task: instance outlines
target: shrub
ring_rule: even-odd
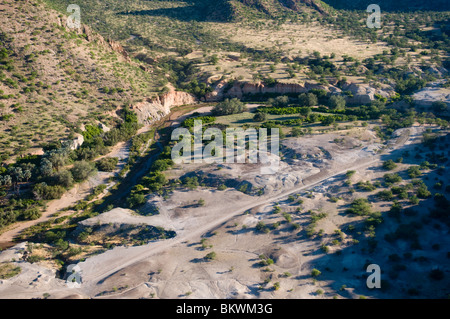
[[[246,111],[246,107],[244,103],[242,103],[239,99],[235,98],[231,99],[227,99],[222,102],[219,103],[213,108],[212,113],[215,115],[227,115],[239,113]]]
[[[350,179],[356,172],[357,171],[351,170],[346,172],[346,177]]]
[[[137,193],[133,194],[127,199],[127,202],[130,208],[136,207],[145,204],[146,200],[145,195],[141,194],[135,194]]]
[[[267,119],[267,115],[266,113],[258,112],[254,115],[253,120],[256,122],[262,122],[266,120]]]
[[[280,283],[279,282],[275,282],[273,286],[273,288],[275,291],[279,290],[280,286]]]
[[[278,96],[277,98],[273,99],[269,99],[269,103],[274,107],[278,108],[287,107],[289,103],[289,97],[287,96]]]
[[[13,264],[7,264],[9,263],[0,265],[0,280],[3,280],[11,278],[19,274],[19,272],[20,274],[22,269],[18,266],[14,266]]]
[[[422,173],[421,174],[420,167],[418,166],[412,166],[408,168],[407,172],[409,177],[411,178],[415,178],[419,177]]]
[[[71,170],[73,177],[75,181],[80,182],[85,180],[90,176],[95,173],[96,169],[95,168],[95,164],[89,162],[83,161],[78,161],[80,162],[76,162]]]
[[[362,182],[358,182],[357,187],[361,189],[361,190],[368,191],[372,191],[376,189],[376,187],[368,181],[364,182],[360,181]]]
[[[70,188],[73,184],[74,180],[71,172],[67,170],[61,170],[61,171],[54,173],[51,177],[52,183],[58,185],[60,185],[66,188]]]
[[[23,218],[26,220],[34,220],[39,219],[42,215],[42,214],[38,208],[33,208],[26,210],[23,214]]]
[[[256,226],[256,230],[258,230],[260,232],[269,233],[270,231],[270,230],[266,225],[264,222],[260,221],[261,222],[258,222]]]
[[[48,200],[59,199],[63,195],[65,191],[64,187],[63,187],[59,185],[53,186],[49,186],[44,182],[42,183],[36,184],[33,189],[33,193],[36,199],[38,200],[45,199],[43,200]]]
[[[329,104],[330,109],[337,110],[341,110],[345,109],[346,103],[345,98],[342,96],[338,95],[334,95],[330,97],[328,106]]]
[[[195,175],[194,177],[187,177],[183,180],[183,184],[187,186],[190,189],[196,189],[199,185],[198,179]]]
[[[322,274],[321,273],[318,269],[313,269],[311,272],[311,276],[316,278],[317,277]]]
[[[293,127],[291,131],[291,135],[294,137],[299,137],[305,135],[305,134],[301,128],[302,127]]]
[[[423,184],[417,190],[417,197],[423,199],[429,198],[431,196],[431,192],[428,190],[427,186]]]
[[[377,195],[380,199],[387,201],[391,200],[391,198],[392,200],[394,196],[392,192],[393,191],[387,190],[382,190],[384,191],[380,191]]]
[[[103,158],[96,162],[96,166],[98,170],[106,172],[113,172],[116,167],[118,163],[119,159],[116,157],[106,157],[108,158]]]
[[[402,179],[399,175],[395,173],[396,174],[386,174],[383,176],[385,183],[390,184],[397,183],[402,181]]]
[[[31,256],[27,257],[27,262],[32,263],[32,264],[43,260],[44,258],[41,256],[33,255],[29,255]]]
[[[371,213],[371,206],[367,199],[363,198],[359,198],[359,199],[354,200],[350,208],[346,211],[349,213],[361,216],[368,215]]]
[[[210,261],[216,259],[216,254],[215,252],[211,252],[207,254],[204,258],[205,260]]]
[[[149,175],[151,176],[146,176],[142,179],[142,183],[152,191],[152,192],[160,190],[167,182],[165,175],[159,172],[153,172]]]
[[[415,205],[419,204],[420,200],[419,199],[416,195],[414,195],[409,198],[409,202],[414,205]]]
[[[300,106],[305,106],[307,107],[314,106],[318,105],[318,99],[316,95],[312,93],[303,93],[298,96]]]
[[[172,160],[170,159],[159,159],[155,161],[152,166],[152,170],[157,171],[164,171],[168,169],[174,164]]]
[[[392,170],[396,168],[397,166],[397,164],[392,160],[388,160],[383,163],[383,168],[387,170]]]

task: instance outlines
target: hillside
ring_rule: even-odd
[[[450,214],[450,136],[450,11],[445,1],[379,1],[383,12],[381,29],[367,27],[366,1],[302,0],[78,0],[82,25],[72,30],[67,25],[69,0],[0,0],[0,260],[0,298],[15,298],[282,299],[446,298],[450,296]],[[378,289],[368,286],[369,265],[380,266]],[[77,274],[80,286],[73,290]]]
[[[40,152],[40,147],[48,142],[74,136],[84,124],[99,121],[109,127],[117,125],[119,119],[116,112],[126,104],[146,96],[153,91],[151,74],[141,69],[138,64],[125,55],[121,45],[112,41],[108,41],[93,32],[85,25],[82,30],[73,31],[66,28],[63,16],[41,4],[26,1],[0,4],[0,34],[1,68],[0,72],[1,114],[0,129],[1,157],[3,161],[18,155]]]

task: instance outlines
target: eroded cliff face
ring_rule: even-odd
[[[343,84],[339,87],[332,85],[325,86],[323,85],[310,83],[306,82],[304,85],[292,83],[279,83],[269,86],[261,82],[256,83],[244,82],[236,82],[230,87],[225,80],[216,84],[214,91],[206,95],[205,100],[211,102],[216,101],[220,101],[226,98],[238,98],[240,99],[246,95],[259,94],[299,94],[308,92],[313,89],[323,89],[332,94],[342,94],[342,91],[348,91],[352,93],[352,96],[346,96],[347,102],[354,104],[367,104],[376,99],[375,95],[378,94],[383,97],[387,97],[391,96],[395,93],[393,89],[388,87],[379,89],[374,88],[367,84],[359,84],[348,82]]]
[[[157,97],[153,98],[147,98],[145,101],[135,104],[132,108],[137,115],[139,123],[144,124],[150,124],[156,121],[169,114],[172,107],[184,105],[188,105],[197,103],[196,98],[191,94],[184,92],[176,91],[172,87],[169,92]]]
[[[367,84],[359,84],[348,82],[341,85],[341,91],[348,91],[352,93],[352,96],[347,96],[346,99],[348,103],[353,104],[368,104],[375,100],[377,95],[388,98],[395,94],[395,90],[392,88],[387,86],[382,88],[374,88]]]
[[[219,101],[225,98],[241,98],[246,95],[259,94],[298,94],[303,93],[315,88],[318,89],[328,89],[324,86],[315,84],[305,83],[304,85],[292,83],[278,83],[274,85],[267,85],[261,82],[254,83],[248,82],[235,82],[230,88],[225,81],[221,81],[216,86],[213,92],[209,93],[205,96],[206,101]]]

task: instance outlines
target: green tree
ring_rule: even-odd
[[[246,107],[245,104],[238,99],[236,98],[232,98],[234,99],[227,99],[222,102],[220,102],[213,108],[212,113],[216,115],[228,115],[233,114],[242,113],[246,111]]]
[[[415,178],[419,177],[422,173],[421,174],[420,167],[418,166],[412,166],[408,168],[407,172],[409,177],[411,178]]]
[[[392,160],[388,160],[383,163],[383,168],[387,170],[392,170],[396,168],[397,166],[397,164]]]
[[[334,95],[330,97],[328,105],[329,105],[330,109],[335,110],[341,110],[345,109],[346,103],[345,98],[342,96],[338,95]]]
[[[262,112],[258,112],[254,115],[253,120],[256,122],[264,122],[267,118],[267,114]]]
[[[287,96],[278,96],[278,97],[274,99],[270,99],[269,102],[273,107],[281,108],[283,107],[287,107],[289,103],[289,97]]]
[[[210,261],[216,259],[217,256],[215,252],[214,251],[209,253],[204,257],[205,260]]]
[[[361,216],[370,215],[372,211],[371,210],[371,206],[367,199],[363,198],[358,198],[360,199],[355,199],[351,205],[351,207],[346,211],[349,213]]]
[[[146,199],[145,195],[136,193],[134,194],[132,194],[128,199],[127,197],[127,202],[130,208],[132,208],[140,206],[146,203]]]
[[[95,173],[96,169],[95,168],[95,164],[93,163],[88,162],[84,161],[78,161],[80,162],[75,162],[71,170],[73,177],[75,181],[80,182],[85,180],[90,176]]]
[[[294,138],[295,137],[303,136],[304,134],[304,133],[301,127],[294,127],[293,129],[292,127],[291,134]]]
[[[311,272],[311,276],[313,277],[317,277],[321,275],[321,272],[317,269],[313,269]]]
[[[68,188],[72,187],[74,181],[73,178],[72,173],[68,170],[62,170],[58,172],[57,172],[52,175],[52,180],[56,185],[60,185],[66,188]]]
[[[312,93],[301,93],[298,98],[300,107],[301,106],[304,106],[309,107],[318,105],[318,99],[316,95]]]
[[[210,59],[210,63],[213,65],[217,65],[219,61],[219,59],[217,55],[218,54],[215,54],[211,56]]]
[[[114,171],[118,163],[119,159],[116,157],[106,157],[108,158],[103,158],[96,162],[96,166],[98,170],[106,172],[110,172]]]

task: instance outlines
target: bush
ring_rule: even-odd
[[[402,179],[399,175],[395,173],[396,174],[385,174],[383,177],[385,183],[390,184],[397,183],[402,181]]]
[[[170,159],[159,159],[155,161],[152,166],[152,170],[160,172],[168,169],[175,163]]]
[[[313,269],[311,273],[311,276],[313,277],[317,277],[322,274],[321,273],[319,270],[315,269]]]
[[[363,198],[361,198],[354,200],[355,201],[351,204],[351,208],[348,209],[347,212],[353,214],[361,216],[367,215],[371,214],[371,206],[367,199]]]
[[[372,191],[376,189],[376,187],[368,181],[364,182],[360,181],[362,182],[358,182],[357,187],[362,190],[367,191]]]
[[[90,176],[95,173],[96,169],[95,168],[95,164],[89,162],[83,161],[78,161],[80,162],[76,162],[71,170],[73,177],[75,181],[80,182],[85,180]]]
[[[346,103],[345,99],[343,96],[337,95],[332,95],[329,100],[329,105],[330,109],[335,110],[341,110],[345,109]]]
[[[388,160],[383,163],[383,168],[387,170],[392,170],[396,168],[397,167],[396,163],[392,160]]]
[[[346,172],[346,177],[350,179],[356,172],[357,171],[351,170]]]
[[[210,261],[216,259],[216,254],[215,252],[211,252],[207,254],[204,258],[205,260]]]
[[[106,172],[113,172],[116,167],[118,163],[119,159],[116,157],[109,157],[107,158],[103,158],[96,162],[96,166],[98,170]]]
[[[51,177],[52,182],[54,185],[58,185],[68,188],[72,187],[74,180],[71,172],[67,170],[63,170],[53,174]]]
[[[64,187],[63,187],[59,185],[53,186],[49,186],[44,182],[42,183],[36,184],[33,189],[33,193],[36,199],[39,200],[43,199],[46,200],[50,200],[57,199],[61,198],[65,191]]]
[[[302,127],[293,127],[291,131],[291,135],[294,137],[299,137],[304,135],[305,134],[301,128]]]
[[[287,96],[278,96],[277,98],[273,99],[269,99],[269,103],[274,107],[280,108],[288,106],[289,102],[289,97]]]
[[[127,200],[127,202],[130,208],[133,208],[145,204],[146,200],[146,199],[145,195],[141,194],[132,194]]]
[[[416,195],[414,195],[409,198],[409,202],[414,205],[415,205],[419,204],[420,200],[419,199]]]
[[[314,106],[318,105],[318,99],[316,95],[312,93],[303,93],[298,96],[300,106],[305,106],[307,107]]]
[[[39,219],[42,215],[38,208],[33,208],[26,210],[23,214],[23,218],[26,220],[34,220]]]
[[[228,115],[233,114],[242,113],[246,111],[246,107],[244,103],[242,103],[239,99],[235,98],[231,99],[227,99],[222,102],[219,103],[213,108],[212,113],[215,115]]]
[[[257,223],[256,228],[259,232],[269,233],[270,231],[269,229],[264,222],[261,221]]]
[[[258,112],[254,115],[253,120],[256,122],[262,122],[266,120],[267,119],[267,115],[266,113]]]
[[[417,197],[423,199],[429,198],[432,194],[431,193],[428,189],[426,185],[422,184],[417,190]]]
[[[392,192],[393,191],[387,190],[382,190],[384,191],[380,191],[377,195],[380,199],[387,201],[391,200],[391,198],[392,200],[394,196]]]
[[[183,180],[183,184],[190,189],[196,189],[199,185],[198,179],[195,175],[194,177],[187,177]]]
[[[408,168],[407,172],[409,177],[411,178],[415,178],[419,177],[422,173],[421,174],[420,167],[418,166],[412,166]]]
[[[153,172],[149,175],[151,176],[146,176],[142,179],[142,183],[152,191],[157,191],[161,189],[167,182],[165,175],[159,172]]]

